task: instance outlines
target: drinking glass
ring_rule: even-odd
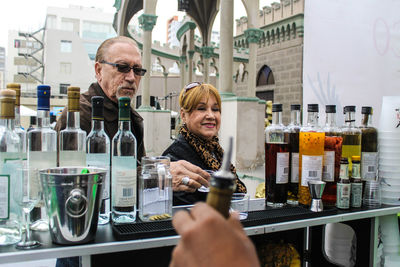
[[[201,192],[208,193],[210,190],[210,188],[208,187],[203,186],[205,185],[201,185],[201,187],[197,189],[200,193]],[[204,170],[207,172],[212,176],[215,171],[211,170]]]
[[[29,249],[37,247],[41,245],[37,240],[31,240],[31,236],[29,224],[30,222],[30,213],[35,206],[40,200],[40,194],[38,190],[31,190],[31,182],[28,176],[28,169],[23,169],[17,169],[16,181],[15,182],[13,197],[17,204],[21,207],[25,225],[25,235],[22,240],[22,241],[16,244],[16,249]]]
[[[239,217],[241,221],[242,220],[247,219],[248,215],[249,205],[249,200],[250,198],[248,194],[242,193],[233,193],[232,196],[230,211],[235,211],[239,213]]]

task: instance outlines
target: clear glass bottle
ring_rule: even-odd
[[[27,147],[27,134],[25,130],[21,127],[20,118],[20,104],[21,88],[20,84],[16,83],[9,83],[6,88],[14,90],[16,93],[15,110],[14,129],[20,138],[21,142],[20,143],[21,158],[23,166],[26,166],[27,152],[26,145]]]
[[[353,165],[352,167],[351,188],[351,198],[350,202],[352,207],[358,208],[361,207],[362,201],[362,188],[363,186],[361,178],[360,167],[360,157],[358,156],[352,156],[352,161]]]
[[[51,87],[48,85],[37,85],[37,126],[28,132],[27,164],[29,172],[29,178],[31,182],[31,186],[30,190],[38,191],[42,191],[40,184],[39,170],[44,169],[57,167],[57,132],[50,127],[50,105]],[[48,217],[45,211],[44,202],[40,201],[38,205],[31,211],[31,220],[34,222],[30,225],[32,230],[43,231],[48,231]]]
[[[340,209],[349,209],[350,205],[351,184],[348,175],[348,160],[345,156],[341,158],[340,167],[340,176],[339,180],[337,184],[337,200],[336,207]]]
[[[318,116],[319,108],[318,104],[308,104],[307,111],[308,109],[307,124],[301,128],[299,138],[299,204],[306,206],[309,206],[311,202],[311,198],[308,186],[308,181],[313,180],[322,180],[322,170],[324,151],[325,132],[319,127],[318,120]]]
[[[325,133],[324,152],[324,159],[322,176],[322,180],[326,182],[326,184],[322,198],[324,205],[329,206],[335,206],[337,193],[336,185],[339,179],[340,167],[340,162],[342,151],[342,146],[343,138],[341,133],[341,129],[336,125],[336,105],[326,105],[326,121],[325,125],[323,129]]]
[[[98,224],[102,225],[108,223],[110,218],[110,148],[110,140],[104,130],[104,115],[103,108],[104,98],[101,96],[93,96],[91,100],[92,106],[92,126],[91,131],[87,137],[86,142],[86,162],[88,167],[99,167],[107,169],[107,173],[103,185],[103,195],[99,213]]]
[[[80,128],[80,108],[79,104],[80,92],[80,88],[71,86],[67,88],[68,98],[68,104],[67,121],[66,128],[60,132],[59,139],[60,137],[59,146],[60,144],[59,155],[59,166],[86,166],[86,132]]]
[[[15,90],[5,89],[0,90],[0,103],[1,107],[0,112],[0,245],[7,245],[17,243],[21,238],[19,211],[17,204],[13,199],[13,192],[15,192],[17,168],[21,168],[20,151],[20,139],[18,135],[14,130],[14,117],[15,112],[14,108],[15,102]]]
[[[137,143],[135,137],[131,131],[130,106],[130,97],[120,97],[118,102],[119,108],[119,129],[112,140],[112,160],[111,191],[111,203],[112,208],[111,217],[113,222],[118,224],[131,223],[136,220],[137,202]]]
[[[364,106],[361,111],[362,119],[360,128],[362,133],[361,142],[361,177],[363,181],[370,180],[376,180],[376,175],[378,163],[378,133],[377,129],[371,126],[373,110],[372,107]]]
[[[343,139],[342,150],[342,157],[347,157],[349,164],[349,173],[348,177],[351,177],[352,164],[351,157],[354,156],[361,156],[361,130],[355,126],[355,118],[356,106],[345,106],[344,108],[345,120],[345,124],[342,128]]]
[[[290,154],[289,149],[289,132],[282,123],[282,104],[273,104],[272,109],[272,124],[267,127],[265,131],[266,138],[265,155],[265,168],[266,190],[265,188],[266,196],[266,205],[274,207],[281,207],[286,205],[288,191],[289,163],[289,158]]]
[[[288,196],[287,203],[293,205],[298,205],[299,171],[299,134],[301,127],[301,105],[297,104],[291,104],[291,121],[287,128],[289,132],[289,142],[290,154],[289,165],[290,173],[289,171],[290,176],[288,186]]]

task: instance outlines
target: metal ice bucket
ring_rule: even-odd
[[[99,208],[102,197],[102,186],[106,173],[106,169],[85,167],[59,167],[48,169],[40,170],[40,175],[41,181],[47,213],[49,217],[49,225],[52,241],[58,244],[69,245],[86,243],[94,240],[97,227]]]

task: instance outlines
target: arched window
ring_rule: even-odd
[[[274,77],[272,70],[266,65],[264,65],[260,70],[258,73],[257,78],[257,82],[256,86],[269,85],[275,84]]]

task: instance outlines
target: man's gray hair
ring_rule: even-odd
[[[95,59],[96,62],[100,62],[103,60],[105,60],[105,58],[104,58],[110,46],[111,46],[115,43],[128,43],[134,45],[139,51],[139,49],[136,42],[132,39],[128,37],[124,36],[118,36],[106,40],[101,44],[97,50],[96,56]]]

